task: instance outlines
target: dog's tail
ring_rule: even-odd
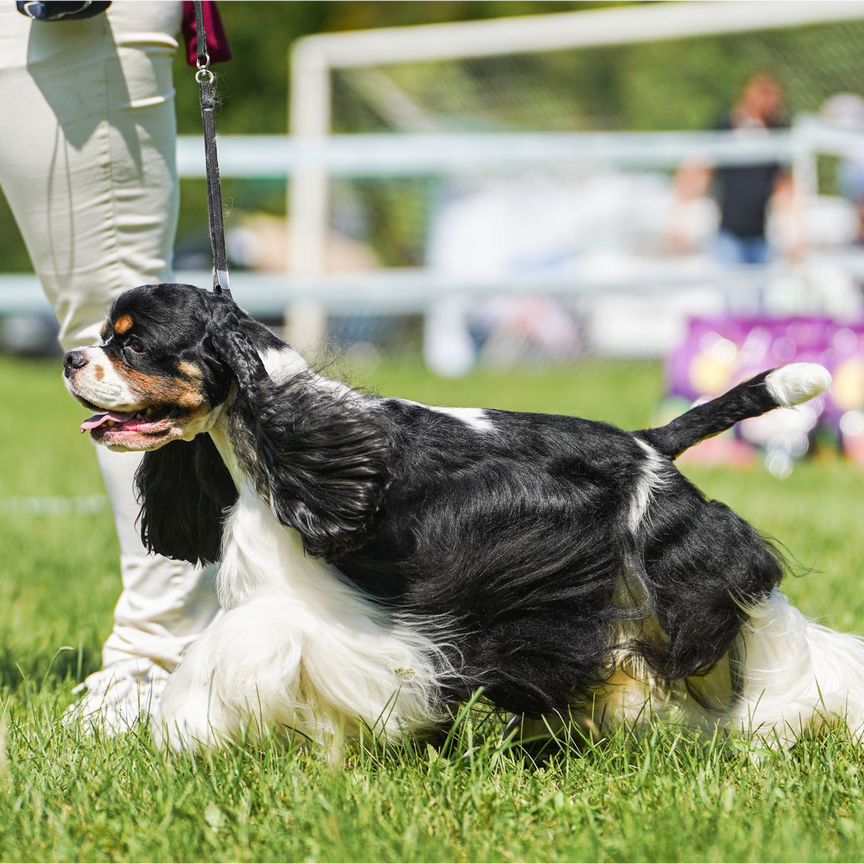
[[[674,459],[696,443],[725,431],[741,420],[757,416],[778,407],[790,407],[806,402],[827,390],[831,383],[831,375],[823,366],[812,363],[795,363],[762,373],[738,385],[721,396],[693,408],[664,426],[639,432],[639,436],[662,454]]]

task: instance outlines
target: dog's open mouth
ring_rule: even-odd
[[[81,423],[81,433],[90,432],[92,438],[96,440],[109,440],[121,439],[130,433],[134,435],[159,435],[166,432],[176,418],[169,417],[165,412],[150,408],[135,412],[126,412],[114,410],[100,411]]]

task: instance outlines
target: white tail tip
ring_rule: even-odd
[[[826,367],[813,363],[794,363],[777,369],[766,376],[765,383],[770,394],[780,406],[789,407],[803,403],[830,389],[832,378]]]

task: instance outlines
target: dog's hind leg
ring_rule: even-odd
[[[835,632],[810,620],[794,607],[783,594],[775,589],[766,600],[751,610],[740,635],[743,659],[740,671],[742,685],[739,698],[729,718],[733,729],[754,735],[769,746],[791,746],[802,734],[838,723],[845,724],[856,741],[864,741],[864,641],[857,636]]]

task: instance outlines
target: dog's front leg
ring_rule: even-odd
[[[154,735],[160,747],[181,751],[217,746],[249,736],[257,738],[272,732],[284,733],[299,729],[305,735],[314,736],[315,719],[309,717],[302,698],[300,669],[301,647],[286,619],[285,598],[261,596],[224,613],[191,646],[166,686],[154,727]]]

